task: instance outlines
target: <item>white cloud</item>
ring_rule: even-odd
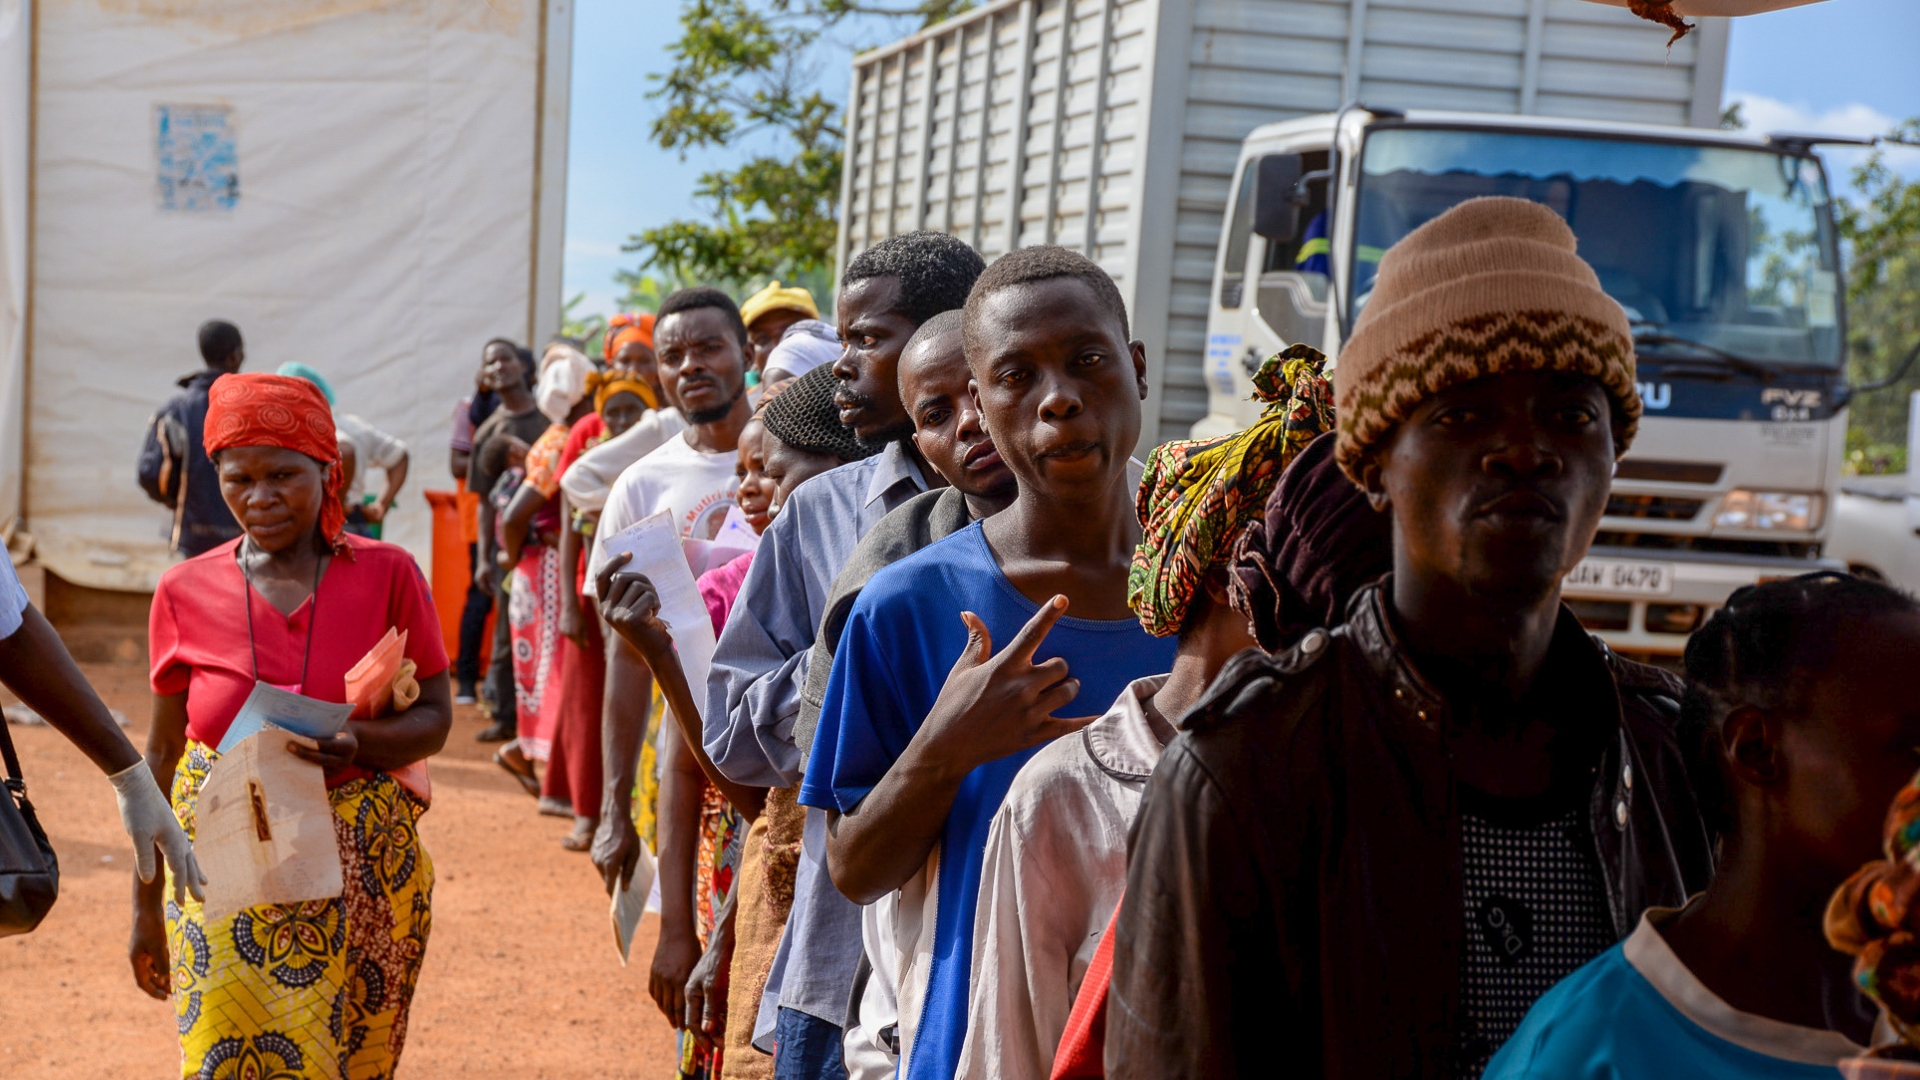
[[[1757,133],[1781,133],[1869,137],[1887,134],[1900,120],[1861,103],[1853,103],[1825,110],[1817,110],[1757,94],[1744,92],[1732,94],[1730,103],[1739,103],[1748,130]],[[1828,168],[1831,182],[1837,190],[1850,188],[1850,171],[1871,152],[1866,148],[1837,146],[1817,147]],[[1900,146],[1885,146],[1884,150],[1888,164],[1909,178],[1920,178],[1920,149]]]
[[[579,237],[568,237],[565,242],[565,254],[569,256],[603,258],[618,258],[624,255],[618,242],[595,240]]]

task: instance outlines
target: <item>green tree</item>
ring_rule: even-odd
[[[1884,152],[1877,150],[1851,174],[1858,199],[1838,199],[1835,219],[1849,249],[1849,377],[1856,385],[1886,378],[1920,342],[1920,182],[1908,181],[1888,165]],[[1856,396],[1851,403],[1848,442],[1849,467],[1857,471],[1900,471],[1906,468],[1906,434],[1910,392],[1920,388],[1920,365],[1913,367],[1897,384],[1880,391]],[[1886,140],[1911,146],[1920,142],[1920,117],[1896,127]]]
[[[600,338],[605,329],[606,319],[598,314],[574,315],[575,308],[585,300],[585,293],[580,293],[564,302],[561,314],[562,325],[561,334],[582,341],[584,351],[593,356],[598,350]]]
[[[674,66],[648,95],[666,106],[649,131],[658,146],[681,153],[747,148],[753,154],[740,166],[703,173],[694,195],[711,210],[708,220],[678,220],[634,234],[624,249],[641,254],[640,270],[656,270],[671,278],[738,288],[755,280],[800,278],[831,273],[842,162],[841,107],[822,95],[816,47],[830,31],[898,33],[908,22],[930,25],[968,8],[970,0],[904,0],[896,4],[855,0],[684,0],[680,18],[680,37],[668,48]]]

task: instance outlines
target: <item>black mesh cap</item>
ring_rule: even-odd
[[[834,396],[839,383],[831,364],[819,366],[789,383],[763,411],[761,419],[767,431],[787,445],[801,451],[828,454],[848,462],[862,459],[877,453],[882,447],[864,445],[856,438],[852,429],[841,423]]]

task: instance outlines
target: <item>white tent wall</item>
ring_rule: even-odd
[[[27,264],[29,150],[32,55],[31,47],[32,19],[31,0],[0,0],[0,532],[10,531],[17,522],[22,491]]]
[[[557,159],[542,131],[542,84],[566,86],[566,63],[541,63],[549,29],[572,29],[565,0],[38,0],[31,362],[26,508],[41,560],[62,578],[97,587],[149,590],[168,562],[162,537],[170,515],[138,490],[133,467],[148,416],[199,363],[194,330],[205,318],[228,318],[242,329],[250,372],[298,359],[324,373],[338,394],[340,407],[407,441],[412,472],[386,533],[427,562],[431,519],[421,489],[451,487],[446,458],[450,409],[471,386],[484,340],[497,335],[524,340],[557,316],[557,268],[563,224],[564,124]],[[217,181],[205,192],[186,185],[168,209],[159,177],[178,173],[161,132],[163,106],[176,133],[181,115],[205,118],[201,139],[229,142],[238,195],[223,207],[225,160],[219,151],[196,163]],[[556,296],[536,305],[536,283],[552,279]]]

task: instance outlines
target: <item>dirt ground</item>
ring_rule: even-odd
[[[658,921],[649,915],[633,948],[634,966],[622,969],[613,947],[604,892],[585,855],[566,852],[558,844],[571,822],[535,815],[533,801],[488,759],[493,748],[473,741],[483,719],[473,708],[458,707],[448,750],[433,761],[434,804],[419,830],[436,867],[433,928],[400,1073],[421,1078],[666,1078],[674,1071],[674,1035],[644,989]],[[178,1076],[179,1054],[170,1005],[149,999],[134,986],[126,955],[131,849],[119,825],[111,788],[85,758],[48,727],[12,728],[34,804],[61,860],[61,897],[46,922],[32,935],[0,939],[0,1056],[10,1077],[121,1080]],[[83,664],[105,700],[134,720],[129,736],[143,747],[149,705],[142,664]]]

